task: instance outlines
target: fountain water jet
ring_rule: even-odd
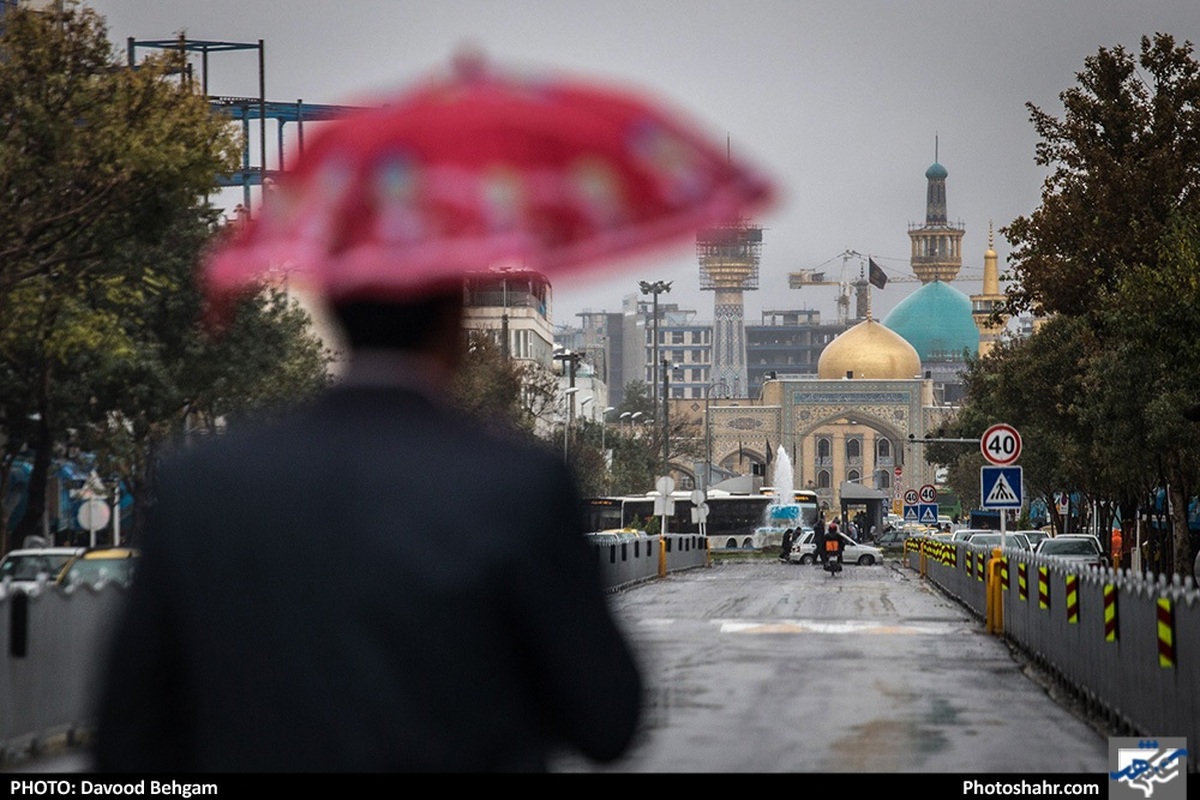
[[[794,476],[792,464],[785,449],[780,446],[776,455],[774,483],[777,494],[767,509],[764,524],[769,527],[798,527],[801,523],[801,508],[795,502]]]

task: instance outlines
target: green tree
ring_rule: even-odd
[[[1125,506],[1148,497],[1153,490],[1165,486],[1175,511],[1169,549],[1171,562],[1162,566],[1184,575],[1192,574],[1194,546],[1187,527],[1188,502],[1200,491],[1200,457],[1194,445],[1198,426],[1185,418],[1181,410],[1194,406],[1200,398],[1200,345],[1194,334],[1200,324],[1200,216],[1176,218],[1160,242],[1154,269],[1139,266],[1123,272],[1112,295],[1100,307],[1098,324],[1105,341],[1104,351],[1093,353],[1088,362],[1090,382],[1082,420],[1093,430],[1105,456],[1102,470],[1130,488],[1129,496],[1120,498]]]
[[[451,393],[451,400],[454,405],[489,425],[513,429],[532,435],[549,430],[558,397],[557,377],[546,367],[530,360],[507,358],[493,336],[487,332],[471,331],[464,338],[464,353]]]
[[[210,114],[206,100],[172,75],[181,64],[181,53],[146,60],[136,69],[124,68],[114,54],[102,19],[90,10],[70,2],[62,12],[9,9],[0,41],[0,280],[0,356],[6,388],[22,390],[9,401],[4,415],[8,449],[25,448],[34,454],[25,531],[34,533],[43,515],[47,476],[54,449],[65,433],[54,389],[67,364],[88,351],[106,350],[118,357],[133,351],[121,325],[122,307],[137,307],[145,285],[154,283],[153,271],[129,272],[115,253],[124,242],[158,240],[177,214],[196,205],[213,188],[215,176],[236,166],[239,149],[235,130]]]
[[[1065,112],[1060,120],[1031,103],[1027,106],[1039,138],[1035,162],[1051,170],[1044,186],[1040,208],[1001,230],[1014,246],[1010,258],[1015,281],[1008,290],[1009,310],[1015,314],[1031,309],[1045,313],[1088,314],[1095,297],[1114,288],[1123,270],[1132,265],[1154,266],[1159,258],[1158,245],[1176,212],[1194,213],[1200,206],[1200,117],[1200,67],[1193,57],[1191,42],[1177,46],[1173,37],[1162,33],[1142,38],[1138,57],[1120,47],[1102,48],[1086,60],[1076,85],[1060,94]]]
[[[641,412],[641,419],[647,420],[654,417],[654,402],[649,393],[649,388],[645,381],[634,380],[625,384],[622,402],[615,410],[615,414],[619,419],[621,414],[627,413],[632,414]]]
[[[1194,378],[1200,355],[1188,334],[1196,323],[1196,223],[1200,215],[1200,71],[1190,42],[1178,45],[1169,34],[1142,38],[1137,56],[1120,47],[1100,49],[1077,75],[1078,84],[1060,94],[1064,111],[1061,120],[1030,104],[1031,118],[1040,138],[1035,161],[1049,169],[1039,208],[1002,229],[1014,246],[1006,312],[1033,311],[1048,319],[1029,340],[1004,347],[974,364],[968,374],[968,403],[956,425],[967,435],[977,435],[986,422],[1003,420],[1018,426],[1026,443],[1022,457],[1027,483],[1049,496],[1051,489],[1078,491],[1105,511],[1098,523],[1109,530],[1108,517],[1121,507],[1126,519],[1157,487],[1169,487],[1177,510],[1169,557],[1156,567],[1188,573],[1191,559],[1184,509],[1200,483],[1181,409],[1194,404],[1200,390]]]

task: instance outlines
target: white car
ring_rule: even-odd
[[[78,547],[48,547],[19,549],[11,551],[0,561],[0,585],[7,587],[8,591],[29,591],[41,586],[55,584],[71,561],[86,552],[86,548]]]
[[[955,542],[966,542],[974,535],[978,533],[995,533],[999,531],[991,529],[967,528],[960,528],[952,533],[951,540]]]
[[[965,543],[982,545],[992,548],[1000,547],[1001,534],[998,530],[972,534]],[[1018,530],[1004,533],[1004,539],[1006,547],[1022,549],[1028,551],[1032,551],[1032,546],[1026,535]]]
[[[1033,552],[1038,555],[1075,566],[1108,567],[1109,561],[1098,538],[1088,534],[1061,534],[1061,535],[1041,541]]]
[[[877,547],[856,542],[845,534],[839,532],[843,547],[842,559],[844,563],[850,563],[862,565],[870,565],[882,562],[883,558],[883,550]],[[809,564],[815,563],[817,559],[813,531],[806,531],[793,546],[789,559],[792,563]]]

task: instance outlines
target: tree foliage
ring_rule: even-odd
[[[54,459],[89,449],[102,476],[142,488],[159,445],[197,419],[251,413],[302,396],[324,382],[328,355],[309,333],[307,314],[270,292],[248,303],[224,338],[209,338],[200,326],[202,299],[193,282],[194,265],[214,230],[216,216],[206,204],[217,175],[235,168],[240,150],[235,127],[211,113],[206,99],[179,77],[183,54],[171,51],[128,69],[115,55],[100,16],[70,2],[62,12],[8,9],[0,45],[0,346],[0,393],[2,397],[0,487],[17,456],[33,462],[22,533],[41,532],[48,476]],[[0,549],[8,548],[7,514],[0,514]]]
[[[1021,460],[1028,490],[1045,497],[1058,490],[1079,496],[1083,504],[1100,510],[1097,527],[1106,532],[1117,509],[1127,523],[1160,488],[1170,491],[1175,509],[1174,530],[1154,553],[1151,569],[1191,574],[1193,547],[1187,530],[1187,501],[1200,487],[1200,466],[1192,443],[1197,431],[1181,412],[1200,400],[1200,348],[1194,335],[1200,315],[1200,73],[1190,42],[1178,46],[1170,35],[1144,36],[1137,56],[1120,47],[1100,49],[1077,75],[1078,84],[1062,93],[1062,119],[1030,105],[1031,119],[1041,139],[1035,161],[1050,169],[1038,209],[1003,229],[1014,246],[1006,312],[1040,312],[1044,322],[1028,340],[1010,342],[970,364],[967,374],[967,403],[952,428],[961,436],[978,436],[991,423],[1003,420],[1020,429],[1024,442]],[[950,460],[954,481],[968,482],[977,454],[951,454],[934,447],[928,455]]]
[[[1011,257],[1015,281],[1007,291],[1011,313],[1033,310],[1086,316],[1095,297],[1114,288],[1122,272],[1133,264],[1153,267],[1158,258],[1158,246],[1176,213],[1193,214],[1200,209],[1200,67],[1193,57],[1190,42],[1177,46],[1172,36],[1160,34],[1143,38],[1137,57],[1122,47],[1103,48],[1086,60],[1076,85],[1060,94],[1064,112],[1061,120],[1032,104],[1027,105],[1039,139],[1035,162],[1050,169],[1038,209],[1001,230],[1013,245]]]
[[[546,367],[528,360],[508,358],[491,334],[473,330],[464,337],[464,354],[451,391],[451,400],[454,405],[488,425],[512,429],[531,435],[542,433],[548,428],[559,397],[556,376]]]

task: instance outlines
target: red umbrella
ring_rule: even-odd
[[[205,279],[209,291],[219,298],[255,285],[265,276],[282,272],[298,277],[327,298],[376,297],[410,298],[462,279],[466,273],[505,263],[517,263],[550,276],[692,237],[698,229],[732,220],[768,204],[774,192],[768,180],[748,167],[733,164],[724,152],[680,118],[635,93],[564,77],[520,78],[496,74],[470,60],[448,78],[434,79],[378,107],[329,124],[281,179],[260,214],[219,247],[206,262]]]

